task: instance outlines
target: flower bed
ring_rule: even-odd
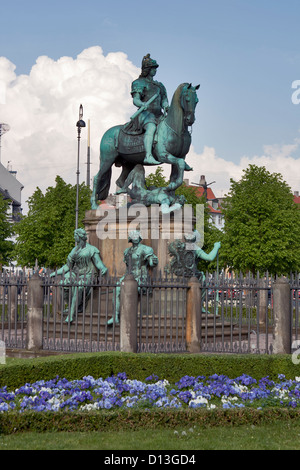
[[[45,412],[76,411],[85,412],[101,410],[136,409],[193,409],[197,408],[214,409],[224,409],[243,408],[262,409],[270,407],[285,408],[295,408],[300,407],[300,377],[290,380],[286,379],[284,375],[279,375],[276,381],[265,377],[257,381],[248,375],[244,375],[231,379],[224,375],[198,376],[199,377],[184,376],[172,386],[167,380],[160,380],[155,376],[150,376],[145,381],[129,380],[124,372],[105,379],[87,376],[80,380],[71,380],[57,378],[47,381],[41,380],[31,384],[26,384],[12,392],[5,387],[0,389],[0,413],[13,411],[21,413],[27,411]]]

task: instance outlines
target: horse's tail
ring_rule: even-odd
[[[97,199],[101,201],[106,199],[108,196],[111,182],[112,168],[110,167],[106,172],[102,174],[100,178],[98,178],[97,182],[96,191]]]

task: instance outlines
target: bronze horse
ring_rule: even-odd
[[[161,118],[158,123],[153,146],[153,155],[157,161],[157,165],[164,163],[172,164],[172,168],[168,188],[170,191],[178,188],[183,182],[184,170],[188,171],[193,170],[185,163],[185,158],[189,150],[191,143],[191,135],[188,129],[195,121],[195,109],[198,102],[197,91],[200,85],[194,87],[190,84],[184,83],[178,87],[173,96],[171,104],[167,115]],[[136,164],[143,164],[145,153],[143,146],[142,136],[131,136],[131,141],[136,142],[131,149],[126,147],[126,141],[124,145],[124,132],[127,126],[119,125],[113,127],[106,131],[101,140],[100,147],[100,169],[94,178],[93,192],[91,199],[91,205],[92,209],[97,209],[97,200],[104,200],[108,197],[111,181],[112,165],[122,166],[122,173],[116,183],[120,187],[122,187],[127,177]]]

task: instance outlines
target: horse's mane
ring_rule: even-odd
[[[180,102],[181,98],[182,90],[188,83],[182,83],[182,84],[178,86],[174,93],[168,113],[166,119],[165,117],[165,122],[170,126],[173,128],[181,128],[182,124],[181,119],[183,119],[182,112],[181,104]]]
[[[179,104],[180,102],[180,98],[182,90],[184,86],[188,86],[188,83],[181,83],[177,88],[174,94],[172,99],[171,106],[176,103]]]

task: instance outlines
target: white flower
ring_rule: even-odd
[[[155,383],[155,385],[165,388],[169,386],[170,385],[168,381],[165,378],[164,380],[160,380]]]
[[[208,402],[209,401],[205,398],[201,396],[199,396],[194,399],[190,400],[189,404],[189,408],[190,407],[207,406]]]
[[[216,405],[212,404],[210,404],[210,406],[209,404],[207,408],[210,409],[215,409],[216,407]]]

